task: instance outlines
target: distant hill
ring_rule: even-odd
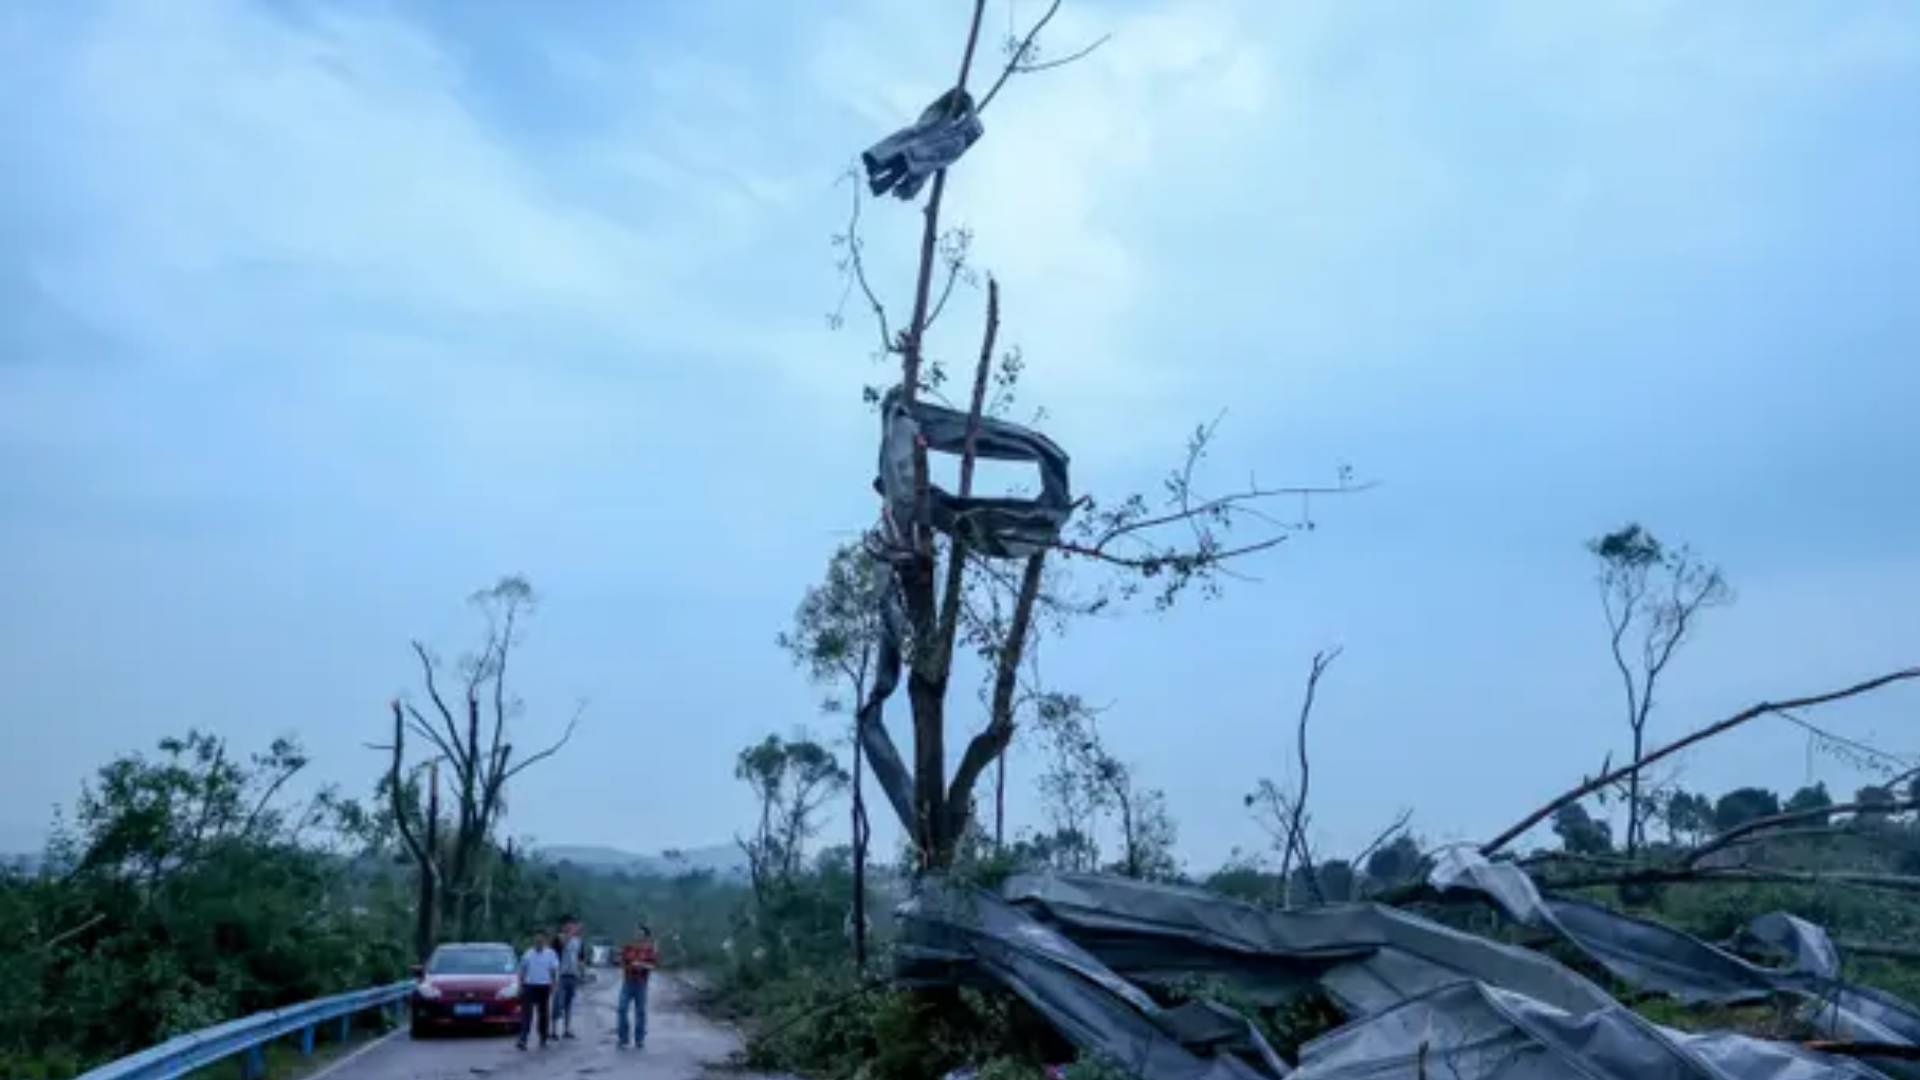
[[[555,863],[566,862],[586,869],[610,873],[621,872],[645,876],[674,877],[693,872],[710,872],[720,877],[744,879],[748,874],[745,855],[735,845],[719,845],[667,851],[652,855],[642,855],[611,847],[592,845],[551,845],[537,849],[538,856]]]

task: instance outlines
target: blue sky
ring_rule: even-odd
[[[505,572],[527,573],[546,598],[521,666],[530,734],[591,699],[575,748],[516,792],[511,827],[546,840],[653,848],[723,841],[748,815],[731,755],[766,731],[832,724],[771,642],[829,551],[871,521],[874,425],[859,388],[882,378],[864,322],[829,330],[848,162],[939,92],[954,66],[965,5],[154,2],[8,4],[0,35],[0,327],[0,557],[11,576],[0,631],[0,847],[28,847],[97,763],[194,724],[252,745],[294,731],[315,751],[314,780],[368,786],[386,698],[411,687],[410,636],[456,650],[473,628],[460,598]],[[1084,491],[1151,487],[1195,424],[1227,408],[1212,480],[1323,481],[1344,461],[1381,486],[1319,511],[1320,530],[1263,558],[1225,600],[1087,625],[1047,647],[1049,677],[1106,703],[1109,742],[1166,792],[1195,865],[1259,842],[1238,801],[1259,776],[1285,777],[1288,723],[1312,651],[1344,645],[1318,711],[1315,786],[1322,849],[1356,846],[1403,806],[1431,839],[1487,836],[1624,745],[1583,538],[1632,518],[1717,558],[1740,593],[1678,662],[1654,723],[1666,735],[1748,703],[1920,661],[1920,371],[1920,10],[1907,3],[1394,4],[1072,0],[1046,39],[1057,52],[1110,32],[1089,60],[1011,84],[952,181],[949,209],[1005,288],[1005,329]],[[1682,781],[1701,788],[1861,781],[1778,723],[1688,758]],[[1912,690],[1827,713],[1834,728],[1920,754]],[[903,306],[917,215],[895,203],[868,207],[874,273]],[[966,357],[984,298],[963,291],[933,347]],[[1015,756],[1015,820],[1035,821],[1030,750]],[[994,0],[988,26],[1038,14],[1039,0]]]

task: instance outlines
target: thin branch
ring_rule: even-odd
[[[1203,553],[1175,553],[1140,556],[1125,556],[1106,551],[1098,546],[1091,547],[1064,540],[1057,540],[1046,546],[1067,555],[1087,557],[1125,568],[1155,573],[1166,569],[1187,566],[1200,566],[1252,554],[1275,547],[1287,540],[1287,536],[1276,536],[1238,547]]]
[[[423,644],[416,640],[410,643],[421,663],[424,679],[430,698],[444,721],[448,737],[455,746],[461,744],[456,723],[452,714],[438,690],[435,679],[435,667],[429,654]],[[452,755],[456,768],[466,768],[471,766],[471,762],[464,762],[459,755]]]
[[[267,788],[258,800],[242,826],[239,834],[244,837],[251,835],[254,827],[274,797],[291,778],[305,767],[306,762],[302,760],[282,771]]]
[[[957,818],[954,835],[958,835],[958,826],[970,811],[971,792],[986,767],[1003,754],[1014,733],[1013,701],[1021,652],[1031,624],[1031,618],[1042,575],[1045,552],[1036,552],[1028,557],[1020,591],[997,664],[992,708],[988,727],[970,740],[947,793],[948,812]]]
[[[899,344],[893,337],[884,305],[871,285],[866,272],[863,254],[863,242],[859,232],[862,204],[859,179],[850,169],[843,179],[848,180],[852,195],[850,215],[845,236],[847,255],[842,268],[851,283],[859,286],[875,317],[881,342],[882,356],[899,351]]]
[[[59,945],[103,922],[107,917],[105,913],[98,913],[70,928],[55,935],[51,938],[38,944],[38,948],[47,951],[51,951]]]
[[[500,778],[502,784],[533,765],[553,756],[567,745],[574,734],[587,703],[583,701],[578,703],[561,736],[553,743],[544,749],[522,760],[511,768],[506,770]]]
[[[1479,854],[1489,857],[1559,809],[1688,747],[1744,724],[1758,717],[1783,710],[1799,709],[1849,698],[1876,690],[1893,683],[1920,678],[1920,668],[1906,668],[1840,689],[1780,702],[1761,702],[1654,750],[1640,760],[1602,774],[1551,800],[1482,846]]]
[[[1409,808],[1402,810],[1396,820],[1374,838],[1369,844],[1350,860],[1350,865],[1357,867],[1361,865],[1377,850],[1406,829],[1413,816],[1413,810]]]
[[[1294,855],[1297,849],[1314,903],[1324,903],[1324,895],[1317,879],[1317,873],[1305,843],[1304,824],[1310,786],[1310,763],[1307,745],[1308,728],[1319,680],[1342,651],[1337,647],[1330,651],[1316,653],[1312,660],[1297,723],[1297,751],[1301,774],[1297,796],[1293,801],[1291,821],[1288,828],[1286,850],[1283,856],[1282,880],[1288,882]]]
[[[438,879],[438,871],[433,852],[429,851],[414,834],[407,810],[402,800],[403,789],[401,771],[404,755],[404,715],[400,702],[396,699],[391,704],[394,723],[394,733],[388,783],[390,802],[397,830],[408,849],[426,873]]]
[[[1788,711],[1779,711],[1776,715],[1825,742],[1844,747],[1867,757],[1878,759],[1902,770],[1889,784],[1893,784],[1910,777],[1918,771],[1913,766],[1911,757],[1893,753],[1841,735],[1814,724]]]
[[[1038,35],[1060,10],[1063,0],[1053,0],[1048,9],[1031,27],[1025,36],[1012,51],[1008,61],[1001,73],[976,108],[976,115],[983,113],[987,107],[1012,75],[1019,71],[1033,47]],[[970,43],[969,56],[972,48]]]
[[[1049,61],[1028,63],[1021,64],[1017,69],[1018,73],[1025,74],[1037,73],[1068,65],[1084,58],[1111,40],[1111,33],[1101,36],[1083,48],[1070,55]]]

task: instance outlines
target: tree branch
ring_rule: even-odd
[[[404,717],[400,702],[396,699],[391,704],[395,731],[389,774],[389,797],[397,830],[408,849],[426,873],[437,879],[438,869],[432,852],[428,851],[414,833],[407,810],[402,800],[403,787],[401,772],[404,756]]]
[[[416,640],[410,643],[421,664],[425,683],[431,700],[444,721],[448,737],[454,746],[458,746],[460,742],[457,725],[450,710],[439,693],[435,679],[435,669],[430,655],[422,643]],[[454,753],[451,757],[457,770],[471,767],[471,761],[464,762],[460,755]]]
[[[1045,556],[1043,550],[1028,557],[1007,635],[997,660],[992,705],[988,727],[970,740],[949,788],[947,797],[949,814],[957,816],[956,829],[970,812],[971,794],[980,776],[990,764],[1004,753],[1014,733],[1013,700],[1018,681],[1018,669],[1041,582]]]
[[[1342,651],[1337,647],[1328,652],[1317,652],[1312,660],[1297,723],[1297,747],[1301,776],[1297,797],[1293,801],[1291,820],[1287,832],[1287,848],[1283,858],[1282,876],[1283,884],[1290,880],[1291,866],[1295,851],[1299,852],[1311,896],[1315,903],[1324,903],[1324,895],[1317,878],[1317,873],[1305,843],[1304,822],[1310,786],[1310,762],[1307,747],[1307,732],[1319,680]]]
[[[1031,27],[1025,36],[1012,51],[1007,63],[998,77],[976,108],[976,115],[982,113],[1012,75],[1019,71],[1033,47],[1039,34],[1058,12],[1062,5],[1062,0],[1053,0],[1048,9]],[[972,50],[970,43],[969,56]]]
[[[1551,800],[1479,848],[1481,856],[1490,856],[1559,809],[1688,747],[1744,724],[1758,717],[1786,709],[1799,709],[1849,698],[1898,682],[1920,678],[1920,668],[1908,668],[1888,673],[1845,688],[1778,702],[1762,702],[1693,732],[1648,754],[1641,760],[1604,773]]]
[[[586,706],[584,701],[577,705],[562,734],[555,742],[542,750],[522,760],[504,773],[501,778],[502,782],[509,780],[533,765],[553,756],[563,748],[573,736]]]
[[[883,355],[899,352],[900,344],[893,337],[884,305],[873,288],[866,273],[863,254],[863,241],[858,231],[862,207],[860,184],[857,173],[850,169],[843,179],[850,182],[852,200],[849,220],[844,238],[847,254],[840,267],[850,284],[857,284],[871,308],[877,323]]]

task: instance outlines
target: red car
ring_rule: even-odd
[[[502,943],[452,943],[438,946],[423,966],[415,969],[419,979],[411,998],[411,1032],[415,1038],[457,1027],[476,1027],[516,1032],[522,1018],[516,954],[510,945]]]

